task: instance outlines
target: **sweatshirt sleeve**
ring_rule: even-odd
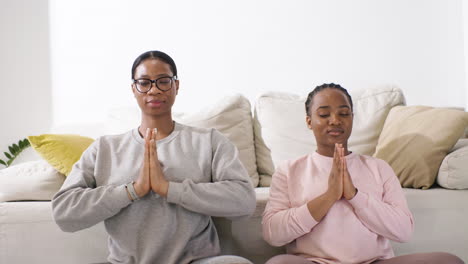
[[[238,150],[231,142],[218,131],[213,129],[211,134],[212,156],[211,170],[212,178],[212,182],[204,183],[196,183],[190,179],[186,179],[182,182],[170,182],[168,192],[167,201],[173,203],[178,204],[189,210],[203,214],[218,217],[226,217],[231,218],[246,217],[252,215],[256,206],[256,202],[255,193],[250,179],[244,167],[238,157]]]
[[[384,191],[382,199],[378,199],[369,194],[359,190],[355,197],[349,201],[353,207],[358,217],[365,226],[371,231],[389,239],[399,242],[405,242],[410,239],[414,230],[414,222],[413,217],[407,205],[406,199],[398,179],[393,170],[386,162],[378,159],[378,165],[379,171],[384,181],[383,185]]]
[[[282,246],[291,242],[297,238],[310,232],[314,226],[319,223],[313,218],[308,209],[307,203],[296,208],[291,207],[288,190],[288,182],[286,170],[287,164],[281,164],[273,175],[270,190],[270,196],[263,215],[262,224],[263,237],[270,245],[277,246]]]
[[[94,171],[99,140],[96,140],[83,154],[79,161],[75,164],[58,193],[55,194],[52,200],[53,217],[60,228],[66,232],[73,232],[90,227],[116,214],[123,208],[129,205],[131,202],[127,195],[126,190],[124,185],[112,186],[114,185],[102,186],[96,187],[96,183]]]

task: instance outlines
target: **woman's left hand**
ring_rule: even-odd
[[[161,165],[158,159],[157,150],[156,140],[157,130],[155,127],[152,132],[150,143],[150,176],[151,188],[153,191],[161,196],[166,197],[168,192],[169,183],[164,177],[162,170]]]
[[[343,179],[343,197],[348,200],[352,199],[356,194],[357,190],[354,185],[351,178],[348,170],[347,165],[346,159],[344,155],[344,149],[340,143],[341,160],[342,168],[341,170]]]

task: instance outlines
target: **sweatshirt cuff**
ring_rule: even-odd
[[[312,216],[307,206],[307,203],[297,208],[296,213],[299,224],[304,231],[308,232],[318,223]]]
[[[127,191],[125,185],[119,185],[114,188],[112,192],[113,196],[115,196],[113,199],[113,200],[119,207],[119,209],[123,208],[127,206],[132,202],[129,198],[127,194]]]
[[[183,183],[173,182],[169,182],[169,184],[167,196],[167,201],[171,203],[180,204],[182,199],[183,187]]]
[[[368,194],[365,193],[360,190],[359,190],[355,196],[350,200],[348,200],[352,206],[356,209],[360,209],[368,207]]]

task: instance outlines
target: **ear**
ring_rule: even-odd
[[[134,82],[133,84],[132,82],[131,87],[134,97],[135,97],[137,96],[136,92],[137,93],[135,86]]]
[[[308,128],[312,130],[312,128],[311,121],[312,121],[310,116],[306,115],[306,123]]]
[[[178,94],[179,86],[179,80],[175,80],[175,82],[176,88],[175,86],[176,90],[176,96]]]

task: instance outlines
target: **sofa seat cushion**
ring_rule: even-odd
[[[64,233],[57,226],[53,220],[50,202],[2,202],[0,206],[0,263],[90,263],[105,262],[107,255],[107,236],[103,223],[75,233]],[[468,263],[468,228],[463,219],[468,219],[468,190],[449,190],[441,188],[432,188],[428,190],[412,189],[403,189],[408,201],[409,207],[415,218],[415,232],[413,238],[407,243],[392,243],[395,250],[396,255],[434,251],[445,251],[455,254]],[[284,247],[272,247],[263,240],[261,224],[262,215],[268,199],[269,188],[256,188],[257,200],[257,207],[253,216],[246,219],[239,219],[232,222],[224,218],[215,218],[223,254],[236,254],[247,258],[256,263],[263,263],[272,256],[286,252]]]
[[[51,203],[47,201],[37,201],[33,202],[4,202],[0,203],[0,263],[41,263],[56,264],[67,263],[74,264],[106,262],[108,253],[107,246],[107,235],[103,223],[75,233],[68,233],[62,232],[52,219],[52,214]]]

